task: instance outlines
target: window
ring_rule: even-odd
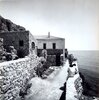
[[[24,41],[22,40],[19,41],[19,46],[24,46]]]
[[[56,49],[56,43],[53,43],[53,49]]]
[[[43,49],[46,49],[46,43],[43,43]]]
[[[35,49],[35,44],[36,43],[32,42],[32,49]]]

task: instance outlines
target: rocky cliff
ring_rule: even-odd
[[[0,32],[10,32],[19,31],[17,32],[21,31],[25,31],[26,29],[23,27],[19,25],[14,24],[13,22],[9,20],[4,18],[1,16],[0,17]]]

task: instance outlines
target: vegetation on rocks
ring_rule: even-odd
[[[1,16],[0,17],[0,32],[10,32],[19,31],[17,32],[21,31],[25,31],[25,28],[19,25],[14,24],[14,23],[9,20],[4,18]]]

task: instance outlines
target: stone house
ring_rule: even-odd
[[[46,35],[44,36],[35,36],[35,38],[37,41],[37,54],[39,57],[43,49],[46,49],[47,51],[48,57],[47,57],[49,62],[50,62],[51,65],[55,65],[59,66],[61,62],[61,53],[63,56],[63,61],[65,58],[65,39],[64,38],[56,37],[50,35],[50,31],[46,37]]]
[[[20,32],[0,32],[0,38],[4,39],[3,40],[3,45],[5,49],[9,52],[9,46],[15,46],[13,47],[17,50],[19,57],[24,57],[30,55],[28,54],[36,53],[36,48],[37,44],[36,41],[33,36],[29,31],[20,31],[22,32],[18,31]]]

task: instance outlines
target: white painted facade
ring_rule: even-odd
[[[39,39],[37,40],[38,42],[37,41],[38,45],[38,49],[43,49],[43,45],[45,42],[46,46],[46,49],[53,49],[53,43],[57,44],[56,45],[56,49],[65,49],[65,39],[59,39],[61,38],[57,39]]]
[[[35,37],[37,41],[37,49],[44,49],[44,43],[46,45],[46,49],[50,49],[55,50],[56,49],[63,50],[63,58],[65,61],[65,38],[56,37],[52,36],[50,36],[50,31],[47,36],[35,36]],[[54,49],[53,45],[54,43],[55,47]]]

